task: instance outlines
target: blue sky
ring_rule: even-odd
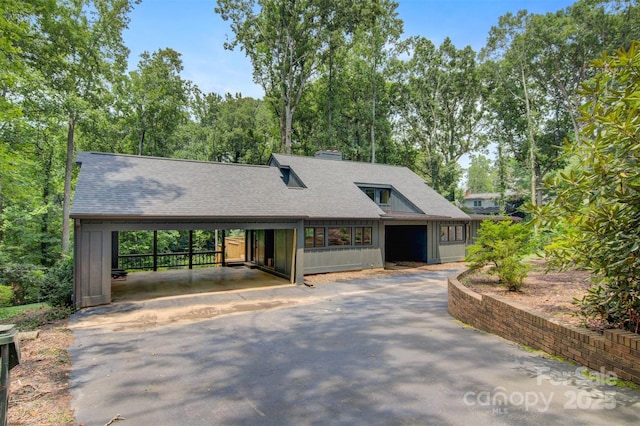
[[[131,51],[129,62],[130,69],[135,69],[142,51],[152,52],[161,48],[169,47],[182,54],[184,70],[181,77],[192,81],[205,92],[215,92],[220,94],[241,92],[244,96],[262,98],[263,90],[252,82],[252,70],[250,62],[239,49],[228,51],[222,47],[227,36],[233,37],[229,27],[214,11],[215,0],[144,0],[131,12],[129,29],[124,33],[125,43]],[[426,37],[438,46],[447,35],[459,49],[470,44],[476,51],[484,46],[490,28],[497,23],[499,15],[524,9],[536,13],[554,12],[575,3],[569,0],[399,0],[398,14],[404,22],[405,37],[418,35]]]

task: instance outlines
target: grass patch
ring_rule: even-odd
[[[17,306],[5,307],[0,308],[0,321],[8,320],[19,316],[24,313],[32,311],[36,311],[41,309],[45,309],[49,306],[45,303],[33,303],[35,304],[21,305]]]
[[[601,377],[596,371],[595,374],[590,370],[586,369],[581,372],[581,374],[593,381],[605,382],[606,384],[613,385],[619,388],[630,389],[636,391],[640,391],[640,385],[630,381],[628,381],[613,377]]]
[[[630,381],[626,381],[621,379],[616,379],[615,382],[615,386],[619,387],[619,388],[635,390],[636,391],[640,391],[640,385]]]
[[[518,346],[529,353],[536,354],[545,358],[552,359],[560,362],[567,363],[570,365],[579,365],[571,360],[565,358],[561,356],[552,354],[529,346],[524,344],[519,343],[515,342]]]

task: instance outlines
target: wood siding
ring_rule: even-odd
[[[75,231],[75,265],[74,288],[74,297],[76,308],[106,304],[111,303],[111,247],[112,235],[110,231],[100,230],[86,230],[78,226]]]
[[[429,255],[429,263],[443,263],[460,261],[464,260],[466,253],[467,226],[468,222],[466,221],[435,221],[430,223],[428,234],[431,246],[435,247],[435,251],[428,251]],[[462,226],[464,234],[461,241],[442,242],[440,239],[440,230],[442,226]]]
[[[381,226],[380,221],[309,221],[305,222],[305,227],[320,227],[324,228],[335,227],[372,227],[372,240],[371,245],[356,246],[352,244],[348,246],[331,246],[308,248],[304,248],[304,274],[309,274],[355,270],[378,268],[384,267],[382,247],[384,243],[380,230]]]

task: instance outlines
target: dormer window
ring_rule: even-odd
[[[373,188],[365,188],[363,190],[368,197],[373,201],[375,202],[375,200],[376,190]]]
[[[305,188],[305,186],[302,182],[292,170],[287,166],[281,166],[280,168],[281,178],[286,185],[291,188]]]
[[[389,205],[390,203],[390,190],[388,189],[379,189],[379,204],[382,205]]]
[[[391,204],[391,188],[361,187],[360,188],[372,201],[381,206],[387,206]]]

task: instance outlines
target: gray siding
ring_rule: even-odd
[[[76,308],[111,303],[111,232],[102,230],[88,230],[76,226],[75,235],[75,251],[74,297]]]
[[[280,273],[289,277],[290,277],[292,270],[292,257],[294,240],[293,242],[294,230],[275,230],[275,247],[274,254],[275,270]]]
[[[467,221],[435,221],[430,223],[428,231],[429,244],[429,248],[433,247],[435,249],[428,251],[429,257],[428,263],[443,263],[460,261],[464,260],[466,252],[466,241],[468,233]],[[442,242],[440,238],[440,231],[442,226],[462,226],[464,234],[461,241]]]
[[[255,251],[251,261],[262,268],[276,272],[281,275],[290,278],[292,270],[292,261],[294,242],[294,229],[278,229],[274,230],[260,230],[252,231],[255,236]],[[269,238],[266,237],[269,233]],[[253,242],[248,243],[253,245]],[[271,241],[271,234],[273,239]]]
[[[381,268],[384,266],[382,249],[384,242],[380,232],[380,221],[309,221],[305,223],[305,227],[321,227],[325,228],[332,227],[372,227],[372,244],[365,246],[357,246],[353,245],[353,240],[351,246],[327,246],[320,248],[304,248],[304,274],[310,274],[364,269]]]
[[[398,211],[405,212],[418,213],[421,211],[411,203],[401,194],[396,190],[392,189],[391,193],[390,202],[390,206],[380,206],[384,210]]]

